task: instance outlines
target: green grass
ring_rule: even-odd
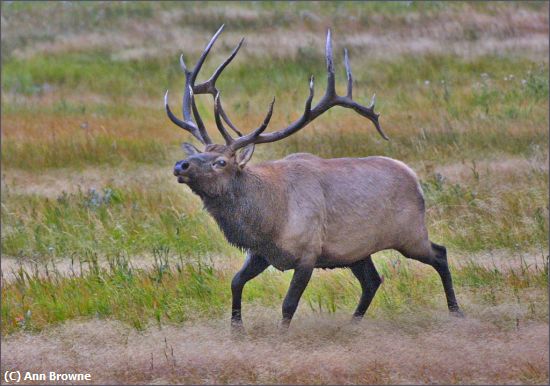
[[[2,252],[7,255],[40,258],[76,256],[92,250],[102,255],[125,251],[131,254],[142,254],[152,245],[163,244],[184,254],[226,253],[235,254],[235,250],[229,247],[214,222],[200,206],[198,199],[163,179],[141,182],[149,177],[140,175],[110,186],[68,194],[64,193],[55,198],[11,192],[9,184],[4,190],[1,216],[3,228],[2,237]],[[440,174],[427,174],[422,181],[428,210],[427,221],[433,238],[455,249],[469,251],[480,251],[487,248],[544,248],[548,241],[547,191],[548,177],[545,171],[536,168],[519,173],[502,175],[487,173],[472,164],[470,178],[463,183],[453,183]],[[524,187],[520,190],[507,186],[511,181]],[[484,178],[479,177],[479,172],[484,173]]]
[[[518,102],[527,98],[543,99],[548,96],[547,63],[538,63],[522,58],[500,58],[490,55],[469,59],[448,55],[405,56],[397,59],[370,59],[366,53],[351,51],[352,69],[359,84],[354,87],[359,96],[369,96],[375,90],[379,96],[388,93],[396,93],[406,100],[384,99],[378,101],[383,105],[391,101],[406,104],[414,104],[412,93],[419,93],[425,97],[432,97],[432,103],[442,107],[449,103],[448,99],[440,99],[445,89],[451,92],[453,87],[470,93],[470,98],[460,103],[479,104],[481,97],[487,103],[499,102],[502,90],[506,93],[505,100]],[[158,57],[124,60],[113,60],[111,53],[104,51],[92,51],[70,52],[53,55],[35,55],[32,60],[13,58],[6,59],[3,65],[2,90],[29,95],[43,92],[43,84],[71,90],[101,94],[107,97],[120,100],[137,95],[158,98],[161,103],[163,94],[170,84],[183,84],[184,78],[178,63],[178,48]],[[323,46],[303,48],[295,58],[281,58],[265,56],[237,60],[228,67],[219,81],[220,89],[225,91],[224,96],[238,101],[243,93],[270,101],[270,93],[276,94],[289,93],[289,84],[303,85],[301,94],[308,95],[307,82],[311,74],[315,75],[318,95],[322,95],[326,79]],[[205,80],[219,64],[212,59],[213,63],[207,63],[201,73]],[[343,81],[343,68],[339,68],[337,76]],[[300,95],[295,95],[290,102],[305,99]],[[426,80],[432,82],[428,88],[423,84]],[[477,86],[479,90],[471,94],[473,86]],[[509,81],[503,79],[511,75],[515,77]],[[447,82],[447,86],[440,86],[441,81]],[[520,84],[522,79],[527,80],[525,85]],[[191,63],[198,58],[190,58]]]
[[[176,66],[169,64],[177,64],[176,55],[160,60],[134,60],[129,62],[115,61],[111,59],[110,53],[98,51],[85,51],[52,56],[44,56],[36,57],[31,61],[14,59],[6,61],[3,65],[4,76],[2,82],[2,89],[29,95],[41,92],[40,85],[47,83],[52,86],[65,87],[82,91],[106,94],[119,98],[130,97],[138,93],[158,93],[162,96],[163,89],[168,83],[168,79],[175,80],[177,76],[181,77],[181,70]]]
[[[18,272],[18,278],[15,284],[3,288],[3,295],[7,299],[1,312],[11,321],[2,324],[9,329],[2,333],[13,331],[19,328],[34,330],[39,329],[50,323],[56,323],[82,316],[113,317],[121,319],[142,330],[151,320],[179,322],[210,313],[219,311],[226,296],[219,280],[214,275],[212,267],[196,268],[182,260],[174,267],[167,268],[161,254],[154,269],[147,271],[133,269],[129,261],[119,256],[111,260],[108,269],[100,268],[94,255],[89,253],[85,264],[81,261],[73,267],[77,273],[71,277],[62,277],[52,267],[45,278],[39,278],[21,268]],[[87,273],[77,272],[83,266],[91,268]]]
[[[136,269],[124,254],[112,256],[107,267],[100,266],[96,254],[90,253],[78,261],[74,260],[69,275],[60,273],[52,262],[38,264],[32,269],[20,268],[14,271],[15,279],[2,286],[2,334],[8,334],[18,330],[39,331],[49,325],[81,317],[114,318],[125,322],[140,330],[154,323],[159,325],[220,316],[226,314],[230,298],[229,288],[231,277],[227,272],[216,270],[207,264],[189,261],[181,256],[174,258],[166,246],[154,249],[155,262],[150,268]],[[529,310],[528,319],[543,320],[548,317],[548,305],[529,294],[534,290],[545,289],[548,281],[548,261],[542,259],[535,269],[523,265],[519,268],[503,271],[496,268],[487,268],[473,262],[453,270],[457,293],[464,295],[471,292],[470,300],[495,306],[508,300],[512,292],[517,302]],[[443,292],[435,271],[428,269],[417,271],[418,265],[389,254],[392,258],[375,262],[386,280],[374,299],[370,313],[372,317],[394,318],[413,310],[444,308]],[[350,313],[357,304],[360,288],[348,270],[314,277],[301,300],[313,312],[329,312],[344,311]],[[244,297],[245,309],[250,303],[279,308],[292,274],[272,271],[247,284]],[[516,321],[512,317],[508,320],[493,321],[503,328],[511,328]]]
[[[523,181],[529,187],[521,191],[504,186],[506,183],[497,183],[498,179],[502,178],[508,181],[507,177],[495,175],[477,181],[475,165],[472,170],[472,184],[449,183],[443,176],[437,174],[422,182],[428,208],[428,222],[434,238],[443,240],[455,249],[469,251],[478,251],[488,248],[508,248],[515,249],[544,248],[548,241],[548,217],[544,214],[546,210],[548,178],[546,172],[538,171],[527,172],[526,175],[510,177]],[[498,199],[494,196],[498,191]]]
[[[139,164],[146,163],[158,163],[166,160],[169,149],[164,143],[153,140],[147,141],[121,138],[117,138],[112,135],[99,134],[91,136],[85,135],[68,138],[56,138],[41,145],[34,143],[15,141],[7,142],[3,149],[2,156],[6,161],[3,165],[23,169],[33,169],[35,165],[39,165],[43,168],[60,168],[67,167],[80,168],[98,165],[116,165],[125,161]]]
[[[345,109],[332,110],[315,125],[278,144],[266,146],[270,157],[279,157],[294,151],[307,151],[326,157],[359,156],[382,154],[409,162],[420,160],[447,162],[476,157],[480,154],[497,153],[530,155],[535,146],[545,146],[548,140],[548,132],[540,129],[547,123],[546,102],[548,95],[548,67],[523,60],[497,60],[493,57],[482,57],[468,62],[450,56],[430,56],[418,58],[407,57],[393,62],[378,61],[371,64],[367,71],[359,66],[356,76],[362,81],[356,88],[356,100],[366,100],[372,91],[378,91],[378,110],[382,112],[382,124],[393,141],[383,142],[367,123]],[[30,102],[3,101],[3,122],[9,129],[3,132],[3,166],[31,169],[37,164],[47,167],[82,167],[86,165],[111,164],[125,160],[143,163],[160,163],[166,160],[167,149],[174,146],[176,138],[185,138],[177,128],[168,129],[169,124],[161,107],[162,89],[181,82],[182,77],[175,61],[134,61],[116,64],[91,54],[81,55],[70,54],[59,57],[37,57],[30,61],[9,61],[3,68],[3,90],[22,95],[39,90],[42,84],[99,95],[105,102],[75,102],[65,97],[45,106]],[[325,91],[321,57],[318,52],[311,66],[308,59],[253,63],[243,63],[231,69],[225,81],[221,80],[220,87],[227,92],[226,102],[236,122],[247,131],[259,122],[272,94],[278,97],[272,125],[275,129],[287,124],[300,113],[307,88],[306,80],[310,72],[318,73],[318,97]],[[200,98],[198,107],[209,127],[214,127],[210,98]],[[22,139],[18,132],[10,129],[10,121],[27,117],[17,124],[20,130],[40,131],[40,135]],[[133,106],[129,97],[157,101],[158,108]],[[77,130],[78,119],[90,123],[91,131]],[[60,130],[60,116],[72,119],[70,128],[65,121]],[[177,88],[173,95],[172,106],[178,106]],[[299,84],[297,91],[289,90],[288,84]],[[271,88],[269,94],[262,91],[267,87]],[[243,120],[243,116],[259,118]],[[157,128],[163,128],[161,137]],[[246,96],[255,100],[252,104]]]
[[[207,253],[219,253],[231,251],[212,219],[203,212],[191,208],[185,201],[185,196],[171,191],[150,191],[141,189],[125,190],[105,186],[102,190],[81,191],[70,194],[64,193],[55,199],[35,196],[4,194],[5,203],[2,207],[2,250],[4,254],[15,256],[42,258],[66,256],[81,256],[88,251],[95,251],[103,255],[125,251],[131,254],[139,254],[149,249],[151,245],[166,245],[185,255],[203,255]]]

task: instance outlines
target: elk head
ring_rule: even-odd
[[[182,146],[189,157],[176,163],[174,169],[174,175],[178,177],[178,182],[188,184],[198,195],[217,196],[221,195],[227,190],[231,183],[243,170],[253,154],[255,144],[274,142],[289,136],[301,129],[330,108],[337,105],[352,109],[372,121],[380,135],[387,140],[388,138],[382,130],[378,120],[379,114],[374,113],[375,95],[373,95],[370,105],[366,108],[352,100],[352,90],[353,80],[347,50],[344,50],[344,61],[347,79],[347,95],[341,96],[336,94],[331,35],[330,29],[327,33],[326,45],[327,87],[325,94],[313,108],[312,103],[314,95],[314,78],[310,76],[309,87],[309,95],[306,101],[303,115],[287,127],[270,133],[264,133],[272,116],[275,98],[271,103],[263,123],[249,134],[244,135],[236,128],[223,109],[220,92],[216,86],[216,81],[224,69],[234,58],[242,45],[244,37],[238,44],[227,59],[218,67],[207,81],[195,85],[197,76],[211,48],[224,28],[223,24],[214,35],[203,52],[194,68],[190,71],[184,62],[183,54],[180,58],[180,64],[186,79],[183,97],[183,121],[172,113],[168,103],[168,90],[165,95],[165,107],[168,116],[173,123],[190,133],[206,147],[202,152],[191,144],[185,142]],[[199,94],[211,94],[214,99],[214,113],[216,125],[225,141],[224,145],[212,143],[196,106],[194,96]],[[236,138],[232,137],[223,122],[235,132]]]

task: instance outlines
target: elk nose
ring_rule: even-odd
[[[185,161],[181,161],[177,162],[174,168],[174,175],[177,176],[183,172],[184,171],[188,169],[190,165],[189,162],[184,160]]]

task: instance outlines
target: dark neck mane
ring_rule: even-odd
[[[225,194],[217,197],[201,196],[206,209],[214,218],[230,243],[243,249],[260,250],[277,237],[275,230],[281,228],[277,226],[285,212],[284,208],[280,208],[282,200],[278,196],[282,193],[276,185],[251,171],[244,170],[238,174]]]

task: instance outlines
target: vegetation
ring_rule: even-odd
[[[18,330],[38,331],[50,324],[62,322],[79,317],[113,318],[121,320],[142,331],[152,323],[163,325],[223,316],[230,301],[231,272],[218,270],[200,259],[190,259],[181,254],[178,259],[172,256],[169,249],[157,248],[153,250],[154,261],[146,267],[136,268],[127,256],[119,255],[108,258],[105,265],[101,265],[96,254],[90,253],[77,261],[72,259],[68,270],[64,272],[53,263],[27,267],[21,266],[14,270],[10,285],[3,287],[2,334],[8,334]],[[541,255],[531,267],[519,254],[511,261],[518,264],[508,269],[481,265],[472,259],[453,270],[455,281],[462,297],[468,297],[469,301],[494,307],[512,296],[519,306],[527,310],[521,319],[545,321],[549,316],[543,292],[533,297],[532,291],[546,288],[548,280],[548,261]],[[381,275],[386,281],[373,301],[371,317],[393,319],[419,310],[445,308],[440,280],[429,269],[418,271],[417,264],[404,261],[398,258],[396,253],[385,253],[385,259],[376,261]],[[303,300],[314,313],[334,313],[342,309],[350,314],[356,305],[360,291],[355,279],[348,270],[315,276]],[[268,273],[249,283],[246,292],[246,302],[255,302],[264,307],[276,307],[281,303],[292,275],[271,269]],[[512,314],[505,318],[488,320],[502,328],[514,328],[519,314]]]

